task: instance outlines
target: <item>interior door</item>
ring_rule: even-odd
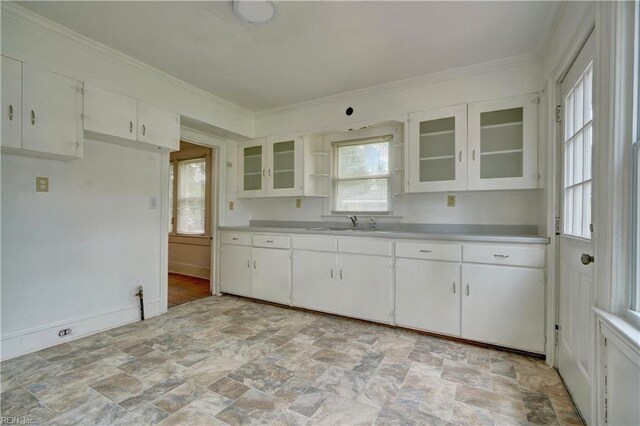
[[[593,256],[594,251],[591,237],[592,227],[592,151],[593,123],[592,100],[593,74],[592,68],[593,50],[593,37],[590,37],[562,83],[562,93],[563,109],[561,158],[562,174],[558,180],[560,185],[561,227],[559,241],[559,313],[558,362],[559,370],[577,406],[587,423],[591,424],[591,395],[594,373],[591,357],[593,350],[593,323],[591,309],[594,303]]]

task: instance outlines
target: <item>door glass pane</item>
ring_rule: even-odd
[[[205,234],[205,202],[206,180],[206,161],[204,157],[198,159],[178,161],[177,216],[177,233],[182,234]]]
[[[419,178],[420,182],[445,181],[455,180],[455,117],[450,117],[441,119],[425,121],[420,123],[419,148]]]
[[[273,189],[281,189],[294,188],[295,184],[295,174],[294,170],[295,166],[295,145],[294,141],[286,141],[273,144]]]
[[[515,108],[481,113],[481,144],[480,149],[481,179],[523,177],[523,107]]]
[[[244,170],[244,174],[243,178],[244,190],[262,190],[262,146],[245,147],[243,152]]]

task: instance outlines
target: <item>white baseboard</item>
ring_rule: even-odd
[[[205,279],[210,279],[210,268],[201,266],[183,263],[173,262],[169,262],[169,272],[179,274],[200,278]]]
[[[140,305],[136,305],[94,315],[88,315],[33,328],[10,333],[1,336],[0,359],[3,361],[53,346],[71,341],[106,330],[114,328],[140,320]],[[145,317],[149,318],[161,314],[160,300],[145,303]],[[72,334],[64,337],[58,337],[58,331],[67,328],[72,329]]]

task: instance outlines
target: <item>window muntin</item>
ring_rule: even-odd
[[[565,97],[565,131],[563,147],[564,151],[564,221],[563,226],[564,234],[587,239],[591,238],[590,224],[591,226],[592,157],[593,120],[592,103],[592,87],[593,67],[591,62]]]
[[[388,213],[390,209],[390,178],[389,173],[391,136],[366,140],[341,142],[335,144],[334,203],[334,213]]]

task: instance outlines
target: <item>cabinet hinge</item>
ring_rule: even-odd
[[[560,230],[561,218],[560,216],[556,216],[555,221],[555,233],[556,235],[560,235]]]
[[[562,121],[562,105],[557,105],[555,111],[555,119],[556,123],[561,123]]]

